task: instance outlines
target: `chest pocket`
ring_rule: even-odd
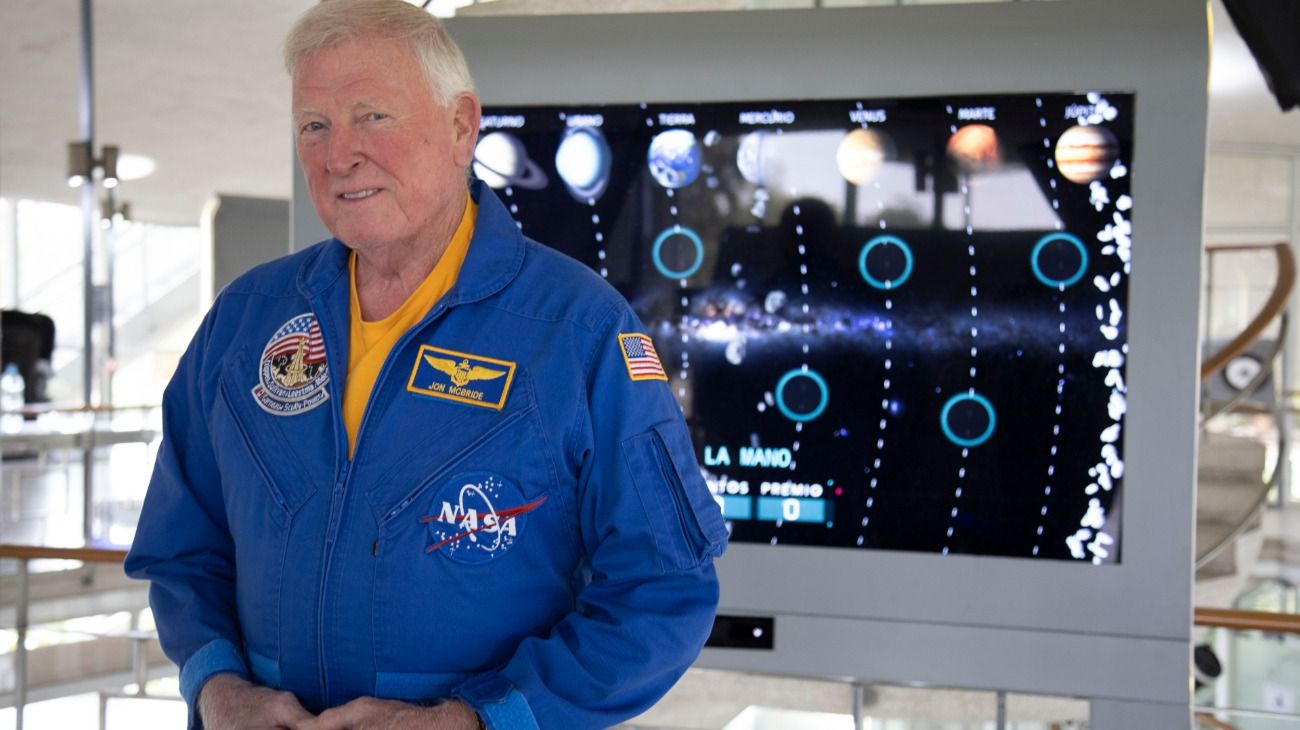
[[[423,498],[435,482],[467,464],[476,469],[505,473],[514,480],[540,484],[547,490],[556,480],[546,437],[528,430],[527,421],[536,416],[537,404],[531,379],[526,371],[519,372],[500,411],[404,391],[387,403],[384,414],[368,421],[365,439],[358,444],[353,471],[377,476],[367,478],[366,497],[377,523],[382,525],[398,517]],[[502,452],[497,448],[502,441],[513,445]]]
[[[245,503],[255,498],[249,485],[260,482],[263,494],[290,518],[318,488],[321,480],[312,476],[321,473],[327,481],[333,459],[335,442],[330,408],[325,406],[290,415],[270,413],[258,405],[252,389],[258,385],[259,355],[246,348],[228,361],[220,376],[219,388],[222,406],[214,414],[213,433],[218,435],[215,445],[223,470],[228,508],[236,515],[242,507],[258,507]],[[327,399],[335,396],[332,382],[324,386]]]
[[[508,658],[524,637],[544,632],[573,607],[570,580],[580,556],[571,486],[557,475],[551,441],[559,436],[547,430],[526,372],[519,372],[503,411],[438,401],[417,401],[402,408],[403,428],[428,427],[416,447],[409,449],[410,460],[391,470],[368,494],[378,525],[372,615],[378,695],[413,700],[438,698],[410,695],[409,688],[436,684],[443,676],[485,669]],[[509,622],[485,620],[502,606],[511,606]]]

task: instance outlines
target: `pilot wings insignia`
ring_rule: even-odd
[[[424,344],[417,355],[407,387],[408,392],[499,410],[503,408],[515,373],[516,363],[441,348]]]
[[[453,384],[457,386],[464,386],[474,380],[491,380],[506,374],[507,370],[497,370],[477,365],[472,366],[467,358],[463,358],[458,365],[453,359],[439,358],[429,355],[424,355],[424,360],[435,369],[449,375]]]

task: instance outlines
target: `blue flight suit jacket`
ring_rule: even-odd
[[[348,249],[333,239],[252,270],[221,292],[190,345],[163,397],[164,436],[126,569],[132,577],[151,580],[150,598],[163,648],[181,668],[181,688],[196,727],[195,701],[205,680],[228,671],[292,693],[313,713],[366,695],[423,703],[458,697],[476,709],[491,729],[607,727],[644,710],[666,692],[696,657],[710,629],[719,593],[712,558],[723,552],[728,534],[701,475],[679,407],[663,379],[654,379],[653,350],[625,299],[587,268],[523,236],[494,193],[475,182],[479,211],[473,238],[456,284],[395,346],[375,383],[350,461],[340,407],[349,346]]]

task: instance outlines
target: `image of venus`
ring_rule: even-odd
[[[1117,140],[1109,130],[1103,127],[1076,125],[1064,132],[1058,140],[1055,149],[1055,159],[1058,170],[1064,177],[1072,182],[1086,185],[1105,176],[1114,165],[1119,153]]]
[[[838,145],[836,153],[836,164],[839,172],[847,181],[856,185],[863,185],[872,181],[878,174],[884,161],[890,156],[890,141],[877,131],[859,128],[849,132]]]

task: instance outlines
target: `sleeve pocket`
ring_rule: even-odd
[[[648,517],[664,571],[687,570],[697,567],[707,559],[722,554],[726,547],[727,533],[720,509],[701,478],[690,440],[681,423],[668,421],[658,424],[651,430],[624,440],[622,447],[636,490]]]

